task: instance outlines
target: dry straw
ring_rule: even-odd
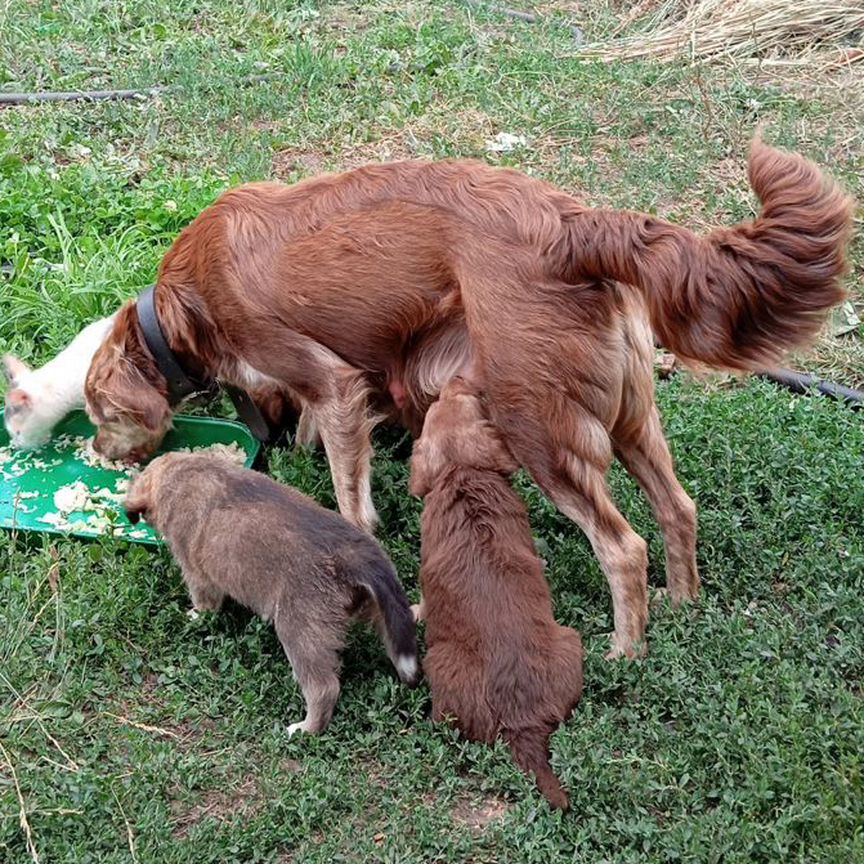
[[[625,17],[609,42],[586,45],[582,53],[587,59],[607,61],[627,59],[652,59],[664,61],[686,58],[712,61],[757,59],[762,63],[781,65],[817,64],[824,66],[844,66],[864,59],[864,45],[861,38],[864,27],[864,0],[664,0],[641,0]],[[622,38],[614,38],[635,23],[641,32]]]

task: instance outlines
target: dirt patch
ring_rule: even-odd
[[[407,129],[374,141],[348,144],[338,150],[326,152],[296,148],[291,148],[281,151],[274,156],[272,162],[272,175],[275,179],[288,180],[325,173],[348,170],[369,164],[418,158],[429,155],[423,153],[424,147]]]
[[[284,179],[296,174],[303,176],[313,176],[321,173],[325,173],[328,169],[328,155],[315,151],[308,151],[301,149],[290,148],[279,152],[273,157],[271,173],[275,179]]]
[[[238,816],[246,817],[255,815],[261,808],[264,799],[255,779],[251,775],[242,779],[237,785],[227,789],[209,790],[203,794],[200,800],[190,806],[185,802],[178,799],[172,800],[170,807],[174,820],[172,834],[175,839],[185,839],[193,827],[206,819],[213,819],[221,823],[227,822]]]
[[[327,13],[322,18],[318,27],[321,32],[344,36],[353,36],[367,29],[375,17],[363,8],[363,4],[351,3],[334,3],[328,4]]]
[[[293,759],[284,759],[279,764],[280,773],[285,774],[295,774],[300,773],[303,769],[302,763]]]
[[[454,824],[466,827],[474,833],[480,833],[486,829],[488,825],[501,819],[512,809],[512,805],[500,798],[493,796],[485,796],[479,799],[473,798],[459,800],[451,813]]]
[[[416,158],[421,155],[411,148],[403,132],[377,141],[346,146],[337,152],[326,152],[296,148],[291,148],[278,152],[272,159],[271,174],[274,179],[289,181],[330,172],[337,172],[347,170],[368,164]]]
[[[423,158],[441,158],[449,155],[480,156],[484,149],[485,141],[500,131],[484,113],[474,110],[447,113],[442,109],[441,113],[434,111],[400,129],[380,132],[374,140],[334,142],[325,149],[291,147],[276,153],[272,160],[271,176],[275,179],[292,180],[329,171],[342,171],[373,163]]]

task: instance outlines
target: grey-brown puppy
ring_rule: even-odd
[[[288,732],[320,733],[329,723],[340,691],[340,654],[351,618],[361,618],[374,623],[402,682],[414,686],[419,680],[415,626],[409,605],[391,562],[372,537],[298,492],[256,472],[234,466],[221,455],[202,453],[170,453],[154,460],[130,486],[124,505],[131,522],[141,517],[163,534],[183,573],[195,609],[218,609],[226,595],[246,606],[268,621],[272,621],[308,705],[304,721],[290,725]]]

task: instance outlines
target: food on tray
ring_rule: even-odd
[[[81,462],[89,467],[118,472],[112,486],[91,489],[81,478],[50,491],[15,491],[15,509],[24,513],[34,513],[38,509],[25,503],[28,499],[44,499],[43,508],[48,500],[53,507],[35,520],[60,530],[142,539],[150,535],[146,529],[133,527],[119,517],[124,497],[131,480],[140,470],[141,465],[106,459],[94,451],[92,438],[65,434],[51,442],[54,449],[68,454],[66,458]],[[63,464],[63,459],[46,460],[39,457],[39,451],[14,451],[9,447],[0,447],[0,474],[4,480],[16,480],[33,471],[39,471]],[[246,451],[236,441],[195,447],[177,448],[184,452],[212,451],[237,465],[244,465],[247,457]]]

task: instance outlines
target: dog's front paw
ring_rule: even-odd
[[[287,733],[289,737],[292,737],[295,733],[300,732],[306,733],[307,729],[305,721],[294,723],[288,726]]]
[[[197,621],[201,616],[201,614],[197,608],[191,607],[185,612],[188,618],[193,621]]]
[[[663,605],[671,596],[671,590],[667,587],[658,587],[652,591],[649,603],[651,607],[658,607]]]
[[[673,607],[678,607],[684,604],[697,601],[700,593],[699,583],[698,579],[685,587],[679,587],[669,588],[668,592],[672,602]]]
[[[647,643],[643,640],[638,642],[628,641],[623,644],[618,643],[613,637],[613,646],[605,656],[605,659],[610,661],[623,658],[632,659],[637,659],[647,656]]]

